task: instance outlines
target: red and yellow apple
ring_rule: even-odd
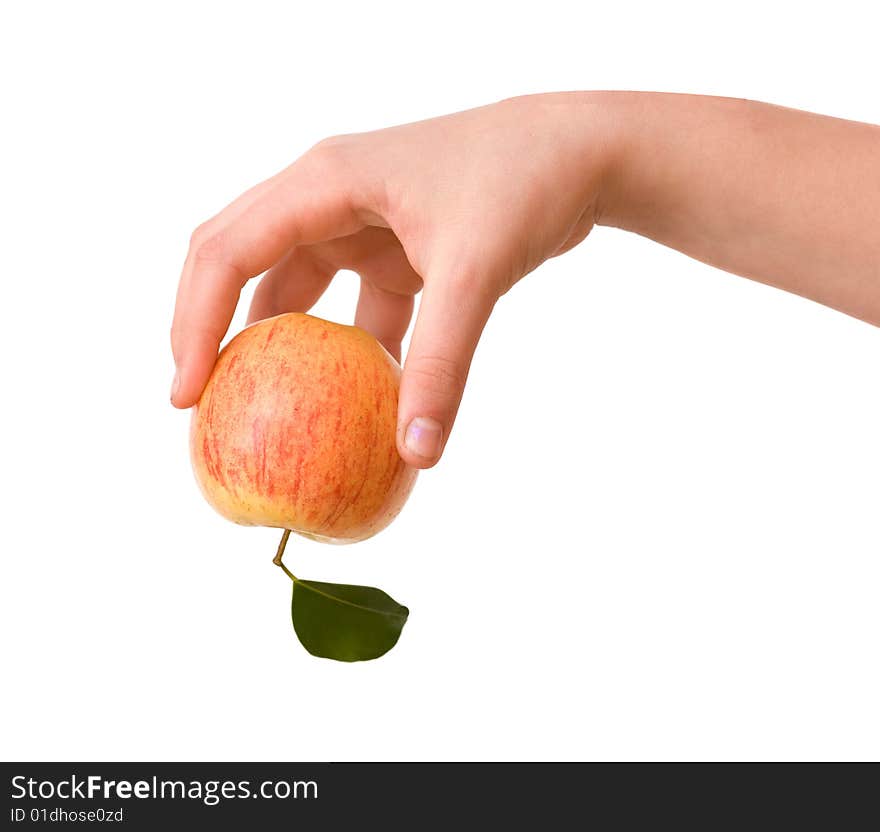
[[[267,319],[245,328],[221,351],[211,376],[192,415],[190,445],[194,474],[207,501],[222,515],[235,523],[283,528],[317,540],[344,544],[368,538],[386,527],[402,509],[418,473],[400,459],[395,440],[400,366],[372,336],[357,327],[343,326],[300,313],[289,313]]]

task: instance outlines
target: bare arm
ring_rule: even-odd
[[[620,121],[619,150],[597,222],[631,230],[720,268],[796,293],[876,324],[880,324],[880,127],[745,100],[683,95],[631,93],[610,96]]]
[[[362,280],[354,322],[373,333],[397,358],[412,315],[414,295],[423,294],[403,374],[398,412],[398,450],[408,463],[425,469],[440,459],[454,421],[476,344],[499,296],[543,262],[581,243],[595,223],[626,228],[726,270],[796,293],[880,325],[880,128],[744,100],[668,94],[596,92],[528,96],[413,124],[325,140],[280,173],[248,191],[194,232],[178,290],[172,334],[176,371],[171,398],[176,407],[191,407],[201,394],[245,282],[264,272],[251,306],[251,321],[287,311],[308,311],[340,268],[357,271]]]

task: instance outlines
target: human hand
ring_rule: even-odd
[[[252,188],[194,232],[179,285],[171,336],[176,369],[171,402],[180,409],[195,405],[208,378],[245,282],[266,271],[254,294],[249,322],[289,311],[308,311],[339,269],[358,272],[362,281],[354,323],[372,333],[398,361],[418,291],[423,297],[401,380],[397,442],[402,459],[415,467],[429,468],[439,460],[455,419],[475,347],[498,297],[545,260],[569,249],[585,238],[593,226],[611,146],[601,93],[564,93],[522,97],[464,112],[369,133],[340,136],[322,141],[281,173]]]

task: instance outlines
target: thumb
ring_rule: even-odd
[[[406,359],[401,382],[398,415],[397,442],[399,452],[404,461],[417,468],[431,468],[441,456],[457,413],[475,348],[497,298],[480,288],[477,280],[466,282],[446,277],[425,282],[417,320]]]

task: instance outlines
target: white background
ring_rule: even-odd
[[[3,322],[2,338],[2,754],[9,759],[866,759],[880,750],[879,604],[880,331],[814,304],[728,275],[626,233],[599,228],[579,249],[540,268],[500,302],[478,352],[457,426],[441,466],[422,475],[410,503],[392,527],[373,540],[346,549],[293,540],[289,564],[304,577],[379,585],[413,610],[398,647],[380,661],[350,666],[311,658],[297,643],[289,621],[289,582],[271,563],[277,532],[229,525],[204,504],[188,468],[187,417],[167,404],[172,370],[168,336],[175,287],[190,231],[248,186],[278,170],[323,136],[412,120],[527,92],[583,88],[659,89],[750,97],[866,121],[880,122],[876,29],[866,18],[870,3],[544,3],[334,3],[6,4],[0,24]],[[353,316],[356,280],[340,275],[315,313],[347,323]]]

